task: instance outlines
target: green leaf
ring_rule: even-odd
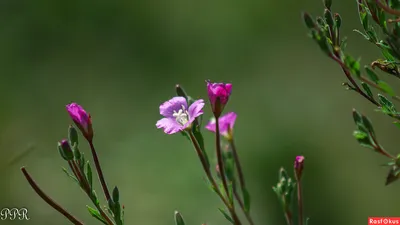
[[[365,65],[365,69],[366,71],[368,76],[373,82],[378,83],[379,79],[376,73],[368,67],[366,66]]]
[[[389,47],[385,48],[382,48],[382,54],[387,61],[394,62],[395,60],[395,59],[392,55],[388,50],[387,48],[391,48]]]
[[[352,112],[353,116],[353,119],[357,126],[360,124],[363,124],[362,116],[359,112],[354,109],[353,110],[353,114]]]
[[[391,162],[388,162],[380,166],[386,167],[389,166],[393,166],[397,164],[393,161],[389,161]]]
[[[380,8],[378,8],[378,12],[377,12],[379,20],[380,25],[382,29],[386,34],[388,33],[387,26],[386,16],[385,11],[384,11]]]
[[[387,176],[385,185],[388,185],[392,183],[398,179],[400,177],[398,176],[400,171],[398,167],[397,166],[393,166],[389,171],[388,175]]]
[[[178,225],[185,225],[184,219],[183,218],[181,214],[177,211],[176,210],[174,216],[175,224]]]
[[[341,42],[340,47],[342,50],[343,51],[346,49],[347,45],[347,37],[343,37],[342,41]]]
[[[359,8],[358,6],[359,12],[359,16],[361,23],[362,24],[365,31],[369,30],[369,24],[367,12],[364,10],[364,6],[363,4],[359,4]]]
[[[86,206],[90,214],[95,218],[104,224],[107,225],[107,223],[103,218],[101,215],[96,209],[92,208],[91,207],[87,205],[88,206]]]
[[[308,13],[304,12],[302,16],[303,18],[303,20],[307,28],[311,29],[316,27],[316,25],[314,21],[310,15]]]
[[[119,202],[115,202],[114,213],[114,218],[116,222],[116,225],[122,225],[121,212],[121,207]]]
[[[378,85],[383,91],[391,96],[395,96],[394,90],[385,82],[381,80],[379,80],[377,84],[378,84]]]
[[[359,34],[365,38],[366,40],[370,41],[370,37],[362,32],[356,29],[353,30],[353,31]]]
[[[323,0],[324,6],[328,9],[330,9],[332,5],[332,0]]]
[[[79,149],[78,145],[75,144],[73,147],[74,159],[77,160],[81,160],[82,158],[82,154]]]
[[[333,27],[334,25],[334,21],[333,16],[330,10],[329,9],[325,9],[324,11],[324,15],[326,23],[330,26]]]
[[[78,137],[78,133],[75,127],[71,125],[70,124],[68,131],[68,138],[71,145],[72,146],[76,145],[77,147],[79,143]]]
[[[353,136],[357,139],[364,139],[368,137],[368,134],[357,130],[353,132]]]
[[[85,168],[85,165],[87,161],[85,161],[84,153],[80,153],[80,160],[78,161],[79,165],[79,167],[83,172]]]
[[[93,187],[92,183],[93,185],[92,171],[89,161],[87,161],[86,164],[86,168],[85,173],[86,171],[86,177],[88,181],[89,185],[90,188],[92,189]]]
[[[386,114],[391,115],[396,115],[397,113],[397,111],[394,104],[390,101],[384,96],[380,94],[378,94],[379,102],[381,105],[381,111]]]
[[[234,182],[235,180],[235,168],[234,159],[232,158],[224,157],[225,174],[228,181],[230,182]]]
[[[335,13],[334,16],[335,24],[338,30],[340,28],[342,23],[342,19],[340,15],[341,14]]]
[[[188,134],[186,133],[188,132],[179,132],[183,135],[182,136],[186,137],[189,141],[191,140]]]
[[[79,182],[75,176],[69,172],[66,168],[62,167],[62,169],[66,175],[72,179],[77,183],[79,184]]]
[[[396,126],[399,128],[400,128],[400,122],[398,121],[393,122],[395,125]]]
[[[249,193],[245,187],[243,187],[242,192],[244,204],[244,208],[245,212],[249,212],[250,210],[250,208],[251,198]]]
[[[368,148],[375,149],[369,136],[367,133],[359,130],[357,130],[353,132],[353,136],[356,138],[360,145],[361,145]]]
[[[328,44],[328,40],[326,36],[321,32],[323,31],[318,31],[314,29],[312,29],[311,32],[311,37],[316,41],[320,48],[324,53],[329,54],[331,53],[331,48]]]
[[[371,122],[367,117],[362,115],[362,122],[365,127],[371,135],[375,136],[375,133]]]
[[[219,209],[219,210],[227,220],[233,224],[235,224],[232,218],[226,213],[224,209],[220,208]]]
[[[114,203],[118,203],[119,201],[119,191],[116,185],[113,190],[113,193],[112,194]]]
[[[368,84],[367,84],[363,82],[361,84],[363,88],[366,92],[368,96],[372,99],[374,99],[373,93],[372,92]]]
[[[352,56],[348,55],[346,55],[344,61],[344,62],[346,66],[350,71],[352,74],[358,76],[356,77],[360,77],[361,76],[360,69],[360,64],[359,60],[355,60]]]
[[[100,206],[98,205],[100,204],[96,193],[95,190],[92,190],[92,197],[94,201],[94,203],[96,206]]]
[[[197,141],[198,142],[204,156],[205,157],[208,168],[210,168],[210,165],[209,158],[206,151],[205,152],[205,147],[204,140],[203,136],[200,130],[198,129],[200,128],[197,128],[193,130],[193,133]]]

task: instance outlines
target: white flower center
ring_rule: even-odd
[[[186,111],[185,106],[182,105],[182,109],[179,109],[179,110],[177,113],[174,109],[173,117],[175,117],[177,122],[183,126],[184,125],[187,123],[188,123],[189,119],[189,114],[187,110]]]

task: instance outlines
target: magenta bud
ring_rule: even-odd
[[[67,105],[66,104],[66,109],[69,114],[71,118],[82,133],[85,138],[89,141],[91,141],[93,137],[93,133],[91,117],[89,113],[86,112],[83,108],[83,107],[76,103],[72,103]]]
[[[206,81],[207,83],[207,87],[208,95],[214,115],[217,119],[220,116],[224,108],[228,101],[232,91],[232,84],[228,83],[213,83],[210,81]]]
[[[304,167],[304,163],[305,157],[303,156],[296,156],[294,163],[294,168],[296,176],[296,179],[299,181],[301,178],[302,172]]]
[[[60,153],[60,154],[64,159],[68,161],[73,159],[74,157],[74,155],[70,145],[68,141],[68,140],[65,139],[58,143],[58,149]]]

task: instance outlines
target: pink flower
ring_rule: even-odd
[[[234,112],[229,112],[222,116],[218,119],[219,123],[219,127],[220,133],[221,135],[228,139],[231,139],[232,137],[232,133],[233,129],[237,116],[238,115]],[[212,118],[209,123],[205,126],[206,129],[212,132],[216,132],[216,119],[214,118]]]
[[[85,111],[79,104],[75,103],[71,103],[71,104],[66,105],[66,109],[69,114],[71,118],[79,129],[80,129],[84,136],[89,140],[91,140],[93,136],[92,124],[90,114]]]
[[[166,134],[173,134],[184,130],[191,127],[191,125],[195,119],[197,117],[203,114],[204,100],[201,99],[194,102],[188,108],[188,103],[184,97],[174,97],[160,105],[160,114],[165,117],[159,120],[156,124],[156,128],[163,128]]]
[[[220,116],[224,108],[228,101],[232,91],[232,84],[228,83],[213,83],[210,81],[206,81],[207,83],[207,87],[209,99],[212,107],[212,110],[215,116],[218,117]]]

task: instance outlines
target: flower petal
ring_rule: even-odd
[[[83,107],[76,103],[73,103],[66,105],[66,109],[73,121],[79,124],[84,127],[88,127],[87,126],[89,120],[89,116],[87,112],[83,109]]]
[[[233,129],[237,116],[237,114],[233,112],[230,112],[226,114],[219,119],[220,125],[220,133],[222,133],[227,132],[229,128],[232,129]]]
[[[226,114],[219,118],[219,122],[220,134],[224,135],[228,132],[229,128],[232,129],[233,129],[237,116],[237,114],[233,112],[230,112]],[[205,126],[206,129],[212,132],[216,132],[216,124],[215,118],[212,118],[209,123]]]
[[[203,114],[203,112],[202,108],[203,108],[205,104],[203,99],[200,99],[192,103],[189,107],[188,111],[190,120],[192,120],[192,121],[197,117]]]
[[[178,132],[182,130],[182,126],[176,122],[177,121],[172,118],[162,118],[156,123],[156,127],[159,128],[163,128],[165,133],[168,134],[173,134]]]
[[[160,105],[160,114],[166,117],[168,117],[172,118],[173,116],[174,110],[178,112],[180,108],[181,110],[183,105],[187,110],[187,102],[185,98],[183,97],[173,97],[173,98],[167,101]]]
[[[216,132],[216,124],[215,126],[216,121],[214,117],[213,117],[205,127],[206,129],[212,132]]]

